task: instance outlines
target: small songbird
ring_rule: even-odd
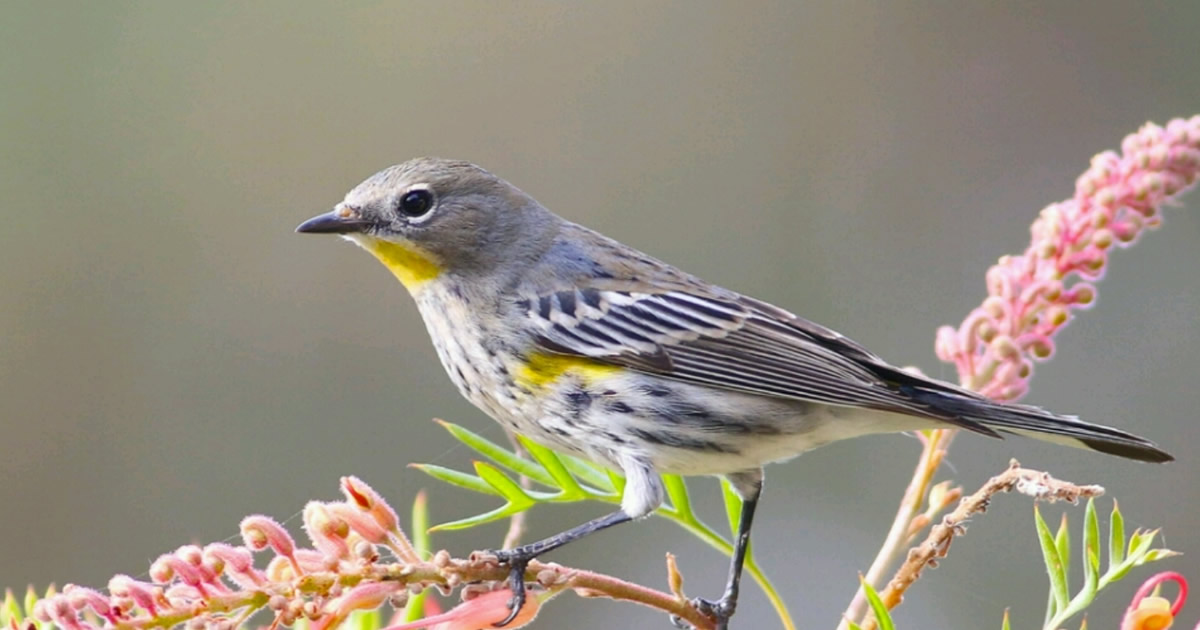
[[[665,499],[659,473],[725,476],[744,502],[724,596],[696,603],[724,629],[735,609],[742,567],[765,464],[790,458],[830,442],[869,434],[955,427],[992,437],[1011,432],[1143,461],[1166,462],[1173,458],[1142,437],[1030,406],[998,403],[951,384],[903,371],[838,333],[768,303],[711,284],[587,228],[560,218],[511,184],[470,163],[422,157],[380,171],[350,191],[333,210],[300,224],[299,233],[338,233],[369,251],[397,277],[414,298],[445,370],[462,395],[508,429],[545,445],[621,471],[626,479],[620,510],[546,539],[494,554],[509,567],[513,598],[509,622],[525,601],[524,572],[532,558],[596,531],[651,514]]]

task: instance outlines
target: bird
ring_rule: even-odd
[[[1167,462],[1173,458],[1148,440],[1126,432],[1028,405],[996,402],[958,386],[900,369],[843,335],[773,304],[715,285],[556,214],[505,180],[470,162],[424,157],[386,168],[354,187],[332,210],[301,223],[297,232],[337,234],[375,256],[412,295],[446,374],[464,397],[507,429],[543,445],[619,471],[626,480],[619,510],[542,540],[492,554],[509,569],[510,615],[496,626],[508,625],[526,600],[524,573],[530,560],[589,534],[650,515],[665,501],[661,473],[723,476],[743,501],[725,589],[717,600],[697,599],[695,604],[724,630],[736,610],[741,575],[766,464],[786,460],[831,442],[872,434],[952,427],[991,437],[1018,434],[1147,462]]]

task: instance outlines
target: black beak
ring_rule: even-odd
[[[363,232],[371,223],[365,220],[354,210],[342,207],[314,217],[300,224],[295,231],[299,233],[328,233],[341,234]]]

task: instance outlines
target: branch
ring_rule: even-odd
[[[405,607],[410,596],[434,587],[446,594],[464,586],[462,613],[489,620],[483,626],[503,620],[508,615],[507,596],[483,594],[506,589],[509,569],[488,553],[474,553],[467,559],[456,559],[443,550],[422,561],[399,526],[395,511],[371,488],[355,476],[342,478],[343,502],[310,502],[303,511],[304,529],[313,547],[301,548],[283,526],[269,517],[254,514],[241,522],[244,547],[218,542],[204,546],[186,545],[153,561],[147,582],[119,574],[109,581],[108,592],[72,585],[37,602],[33,612],[37,619],[68,630],[85,630],[99,625],[122,630],[169,628],[183,624],[223,627],[237,624],[264,608],[275,614],[275,625],[291,625],[305,617],[315,630],[334,628],[356,610],[375,609],[389,602],[394,609]],[[524,575],[532,590],[514,628],[533,619],[540,602],[568,589],[583,597],[604,597],[641,604],[662,611],[700,630],[715,630],[715,623],[682,595],[682,579],[672,560],[668,560],[668,592],[637,585],[612,576],[533,560]],[[264,569],[256,568],[252,552],[268,550],[274,554]],[[390,553],[397,561],[379,562],[383,554]]]
[[[886,538],[863,580],[867,584],[878,584],[892,565],[900,550],[913,535],[912,528],[913,520],[919,513],[934,476],[945,456],[956,431],[951,429],[922,432],[923,449],[917,465]],[[866,591],[860,586],[849,606],[843,614],[837,630],[848,630],[851,621],[864,618],[867,608]]]
[[[1078,485],[1053,478],[1048,473],[1021,467],[1018,461],[1013,459],[1006,471],[993,477],[972,495],[964,498],[953,512],[945,516],[940,524],[933,527],[924,541],[910,550],[906,560],[880,595],[882,601],[889,610],[896,607],[903,600],[903,595],[920,576],[924,568],[937,566],[939,560],[946,556],[954,537],[965,534],[965,522],[973,515],[985,512],[992,497],[998,493],[1016,491],[1038,500],[1053,501],[1064,500],[1073,503],[1082,498],[1091,498],[1103,494],[1104,489],[1097,485]],[[876,623],[872,616],[863,625],[863,630],[874,630]]]

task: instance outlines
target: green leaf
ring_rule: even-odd
[[[1100,534],[1097,514],[1094,499],[1089,499],[1085,512],[1085,519],[1083,549],[1085,584],[1092,583],[1098,581],[1100,548]]]
[[[743,501],[740,496],[736,493],[728,480],[722,478],[721,481],[722,492],[726,513],[730,528],[731,536],[731,540],[735,541],[737,540],[740,524]],[[753,543],[748,541],[746,547],[746,558],[751,560],[753,553]]]
[[[1169,558],[1183,555],[1179,552],[1164,548],[1162,549],[1153,549],[1147,553],[1142,564],[1146,564]]]
[[[559,487],[549,473],[541,466],[536,463],[521,457],[511,450],[487,439],[459,425],[438,419],[434,421],[450,432],[452,436],[493,462],[516,473],[543,485],[555,488]]]
[[[523,488],[515,481],[510,478],[496,466],[482,461],[475,461],[474,465],[477,475],[513,505],[521,506],[517,511],[523,510],[535,504],[536,500],[529,496]]]
[[[1119,509],[1118,502],[1114,498],[1112,512],[1110,518],[1109,555],[1109,568],[1118,565],[1124,560],[1125,539],[1123,517]]]
[[[1046,568],[1051,584],[1051,592],[1054,604],[1053,608],[1054,614],[1064,609],[1068,603],[1068,586],[1066,580],[1065,571],[1057,550],[1054,539],[1051,534],[1035,503],[1035,522]]]
[[[1083,610],[1093,602],[1099,589],[1098,578],[1098,571],[1093,570],[1087,572],[1084,588],[1064,607],[1055,615],[1045,627],[1050,628],[1059,628],[1069,619]],[[1093,564],[1098,567],[1099,561],[1098,553],[1088,549],[1085,553],[1090,557],[1085,560],[1085,564]]]
[[[1114,536],[1110,536],[1110,560],[1113,549],[1126,548],[1125,554],[1121,562],[1115,564],[1111,563],[1107,571],[1100,577],[1099,584],[1100,589],[1125,577],[1133,568],[1145,564],[1178,555],[1169,549],[1153,549],[1152,545],[1160,530],[1143,531],[1139,528],[1134,530],[1127,542]]]
[[[478,476],[431,464],[410,464],[410,467],[417,469],[435,478],[455,486],[485,494],[501,496],[495,489]]]
[[[1158,533],[1158,530],[1150,530],[1143,532],[1136,532],[1131,537],[1129,550],[1127,556],[1127,562],[1132,560],[1134,566],[1142,564],[1144,560],[1144,556],[1151,550],[1154,540]]]
[[[484,488],[477,488],[478,484],[472,481],[470,485],[463,483],[455,483],[482,492],[499,495],[507,500],[506,505],[482,514],[442,524],[429,528],[428,532],[460,530],[502,519],[527,509],[536,503],[537,499],[531,496],[497,467],[485,462],[479,461],[474,463],[478,477],[430,465],[422,465],[421,469],[436,469],[428,472],[439,479],[452,473],[470,480],[480,479]]]
[[[574,477],[566,468],[558,455],[548,448],[534,442],[523,436],[518,435],[518,439],[536,461],[540,463],[553,480],[553,486],[562,490],[557,500],[574,501],[588,498],[589,493],[585,492]]]
[[[785,630],[796,630],[796,626],[781,596],[776,588],[751,558],[747,557],[745,569],[756,581],[775,610]]]
[[[895,630],[895,626],[888,610],[873,587],[860,575],[860,582],[869,605],[876,620],[879,630]]]
[[[1008,608],[1006,608],[1003,615],[1002,624],[1002,630],[1011,630],[1010,623],[1010,612]]]
[[[1124,578],[1134,567],[1134,563],[1128,560],[1114,567],[1110,567],[1101,579],[1101,588],[1118,581]]]
[[[5,596],[3,605],[0,609],[0,627],[19,626],[23,618],[21,613],[21,609],[11,588],[5,590]]]
[[[625,484],[625,479],[619,472],[605,468],[605,473],[615,490],[615,492],[618,496],[623,495]]]
[[[500,520],[527,509],[540,502],[574,502],[590,500],[612,503],[619,501],[626,482],[619,472],[564,455],[558,455],[546,448],[518,437],[552,482],[548,486],[562,489],[558,493],[524,490],[500,469],[485,462],[475,462],[475,475],[429,464],[412,466],[442,481],[477,492],[504,497],[507,501],[505,505],[484,513],[431,527],[427,531],[460,530]],[[685,482],[677,475],[665,475],[662,479],[671,505],[658,508],[657,514],[672,521],[727,556],[732,553],[732,545],[695,515]],[[765,575],[748,550],[744,570],[760,586],[777,613],[785,630],[795,630],[795,625],[777,589]],[[454,436],[476,442],[471,447],[489,457],[508,451],[497,445],[489,445],[483,438],[474,439],[474,435],[464,429]],[[502,467],[520,475],[519,464],[508,460],[497,462]],[[448,430],[454,425],[443,423]]]
[[[1063,581],[1069,584],[1070,564],[1070,538],[1068,528],[1068,519],[1065,511],[1060,520],[1060,526],[1055,537],[1055,545],[1062,567]]]
[[[605,467],[599,466],[570,455],[560,454],[559,456],[564,465],[576,478],[606,494],[620,496],[612,480],[611,471]]]
[[[668,474],[661,477],[667,495],[670,500],[672,512],[681,520],[688,522],[697,521],[691,506],[688,489],[682,477]]]
[[[412,543],[419,556],[423,558],[428,558],[431,552],[429,530],[429,519],[428,500],[425,491],[421,490],[417,494],[414,500],[411,513],[411,529]]]
[[[457,531],[505,519],[528,508],[516,506],[511,502],[501,507],[478,515],[435,525],[428,530],[432,533],[442,531]]]
[[[720,481],[726,514],[728,521],[732,538],[736,539],[739,530],[742,504],[742,500],[733,489],[731,483],[726,479],[722,478]]]
[[[428,501],[425,493],[422,489],[417,495],[413,502],[411,518],[411,531],[413,547],[421,559],[430,557],[431,549],[429,530],[429,520]],[[411,596],[403,611],[403,620],[409,622],[421,619],[423,614],[423,604],[427,596],[428,588],[419,593]]]
[[[341,630],[378,630],[381,626],[381,611],[377,608],[375,609],[354,611],[340,626]]]

